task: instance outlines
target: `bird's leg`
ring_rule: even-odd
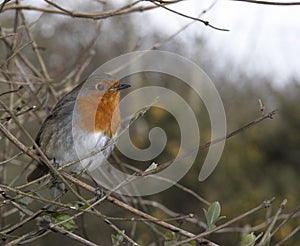
[[[50,187],[50,193],[51,199],[55,200],[59,202],[60,202],[60,199],[65,191],[65,184],[59,180],[59,178],[52,173],[51,174],[51,183],[52,183]],[[57,169],[59,166],[58,162],[54,158],[52,162],[54,167]],[[56,210],[56,206],[51,206],[50,210]]]
[[[97,184],[96,183],[95,193],[94,191],[96,201],[101,199],[102,198],[106,195],[106,193],[103,187]]]
[[[50,171],[51,176],[51,180],[52,184],[54,184],[58,182],[57,180],[57,176],[56,176],[51,172]],[[53,165],[55,169],[58,169],[59,165],[55,158],[53,158],[52,162],[52,166]]]
[[[97,183],[93,177],[87,173],[87,174],[91,179],[94,183],[96,188],[95,189],[94,193],[96,201],[100,200],[102,198],[106,195],[106,191],[105,191],[104,187],[103,187]]]

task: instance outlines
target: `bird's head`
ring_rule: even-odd
[[[120,91],[131,86],[128,84],[121,84],[119,80],[111,79],[113,78],[107,78],[105,79],[101,79],[97,81],[86,86],[82,95],[79,95],[78,102],[78,108],[81,118],[81,127],[88,131],[102,132],[106,135],[110,137],[117,132],[121,121],[120,111],[119,109]]]

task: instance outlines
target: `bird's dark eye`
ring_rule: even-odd
[[[104,88],[104,85],[99,83],[99,84],[96,85],[97,90],[101,90],[100,91],[104,90],[105,86]]]

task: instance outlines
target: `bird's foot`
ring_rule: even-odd
[[[97,185],[94,192],[95,198],[96,202],[97,201],[103,198],[106,194],[106,193],[103,187],[99,185]]]

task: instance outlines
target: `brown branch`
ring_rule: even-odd
[[[156,3],[158,2],[154,0],[147,0],[149,1],[153,3],[153,4],[157,6],[165,9],[173,13],[181,16],[186,18],[201,22],[202,23],[207,26],[212,28],[216,30],[223,31],[229,31],[228,29],[220,28],[210,24],[209,21],[207,21],[200,19],[196,17],[193,17],[182,13],[171,9],[165,6],[165,4]]]
[[[275,199],[276,198],[272,198],[272,199],[265,201],[256,207],[236,217],[221,225],[216,227],[213,229],[199,234],[191,238],[189,238],[185,240],[183,240],[173,245],[174,246],[179,246],[185,243],[187,243],[191,241],[211,234],[230,225],[231,224],[236,222],[258,211],[264,208],[268,208]]]
[[[18,86],[20,87],[14,90],[8,91],[1,93],[0,92],[0,97],[5,95],[8,94],[17,92],[23,88],[23,86]]]
[[[74,240],[84,245],[91,246],[98,246],[98,245],[92,242],[73,233],[64,229],[61,227],[50,224],[49,226],[50,228],[53,232],[57,232]],[[47,230],[43,229],[36,232],[31,232],[22,235],[16,239],[4,245],[9,246],[18,245],[21,243],[31,242],[32,241],[40,237],[40,233],[43,237],[44,234],[48,232]]]
[[[242,127],[228,134],[224,137],[221,137],[213,140],[201,145],[198,147],[186,153],[179,157],[179,158],[183,159],[191,153],[195,151],[203,150],[207,148],[211,145],[216,144],[220,142],[230,138],[250,128],[263,121],[267,119],[273,119],[273,117],[276,113],[278,110],[276,109],[267,114],[260,117],[248,123]],[[173,162],[173,160],[171,160],[161,164],[156,168],[149,171],[144,171],[140,170],[139,169],[138,174],[142,176],[146,176],[160,172],[160,171],[165,169],[170,166]],[[157,177],[157,178],[168,181],[168,180],[162,177]],[[203,200],[204,203],[207,204],[207,201]]]
[[[296,214],[300,209],[300,204],[298,204],[298,206],[284,219],[274,230],[271,235],[272,237],[285,223],[296,215]]]
[[[21,60],[33,73],[33,74],[39,78],[43,77],[42,76],[42,75],[36,67],[30,62],[26,56],[21,53],[17,53],[17,56],[19,56]],[[2,40],[11,52],[13,51],[13,46],[12,44],[7,37],[2,37]],[[1,32],[1,28],[0,30]]]
[[[20,52],[28,46],[32,44],[32,41],[30,41],[24,44],[19,48],[16,50],[14,50],[12,54],[7,58],[6,59],[6,60],[3,65],[2,63],[0,66],[2,67],[5,63],[9,63],[10,61],[11,60]]]
[[[28,222],[32,220],[38,216],[44,211],[41,210],[36,211],[38,212],[33,213],[27,217],[23,219],[18,223],[15,224],[8,228],[3,231],[1,231],[1,234],[8,234],[16,230],[24,225]]]
[[[242,127],[226,135],[226,137],[219,138],[206,143],[200,146],[199,149],[200,150],[208,148],[210,145],[218,143],[226,139],[228,139],[242,132],[267,119],[273,119],[273,116],[279,111],[276,109],[274,110],[273,110],[267,114],[260,117],[248,123]]]
[[[286,241],[293,237],[299,230],[300,232],[300,226],[297,227],[290,233],[281,241],[275,244],[275,246],[279,246],[283,245]]]
[[[4,6],[3,11],[16,9],[27,10],[35,11],[52,14],[57,14],[64,15],[72,17],[83,18],[95,19],[96,20],[109,18],[109,17],[121,15],[128,14],[135,12],[141,12],[158,8],[158,6],[144,6],[125,9],[121,8],[118,10],[113,10],[98,12],[87,13],[70,11],[65,9],[64,11],[58,9],[37,7],[30,5],[8,5]]]
[[[188,28],[188,27],[197,22],[196,20],[193,20],[182,27],[180,28],[172,34],[163,40],[155,43],[156,44],[152,45],[153,46],[148,49],[150,50],[154,50],[158,49],[164,44],[168,42],[174,38],[176,36]],[[210,6],[202,11],[201,12],[197,17],[199,18],[206,13],[211,9],[214,7],[216,2],[213,2]]]
[[[28,238],[30,238],[34,236],[37,236],[37,232],[33,231],[35,232],[31,232],[24,234],[13,240],[8,243],[5,244],[5,246],[12,246],[19,245],[21,241],[22,242],[28,240]]]
[[[11,0],[4,0],[1,5],[0,8],[0,13],[1,13],[6,3],[7,3]]]
[[[55,94],[55,92],[52,85],[48,82],[51,82],[51,78],[50,77],[44,60],[38,48],[37,42],[35,40],[29,25],[22,11],[20,11],[20,15],[22,20],[27,34],[32,44],[33,50],[36,56],[40,66],[48,88],[49,88],[50,92],[54,98],[55,99],[56,99]],[[20,3],[21,2],[17,1],[18,5],[20,5]]]
[[[57,4],[53,2],[48,0],[43,0],[46,2],[50,5],[51,5],[59,10],[62,10],[60,11],[64,12],[69,15],[72,15],[72,11],[68,10]]]
[[[279,208],[276,213],[270,224],[267,229],[264,233],[264,234],[260,241],[257,245],[258,246],[262,246],[267,244],[267,241],[271,234],[271,232],[277,220],[279,215],[283,210],[284,209],[287,202],[287,201],[285,198],[281,204],[280,204]]]
[[[45,208],[49,206],[49,204],[53,204],[57,206],[66,208],[70,210],[74,210],[79,211],[79,213],[63,221],[54,224],[52,223],[47,227],[43,229],[43,233],[37,232],[32,232],[25,234],[10,242],[6,245],[15,245],[21,242],[24,243],[30,242],[45,235],[49,230],[60,233],[66,236],[83,244],[84,245],[93,246],[97,245],[88,240],[79,236],[60,227],[61,225],[69,220],[79,216],[83,214],[84,212],[88,212],[93,213],[88,209],[95,206],[98,202],[94,204],[89,206],[86,210],[83,211],[78,208],[72,207],[72,205],[68,205],[53,201],[52,201],[26,193],[20,191],[11,187],[0,184],[0,187],[4,190],[12,191],[20,195],[29,197],[33,199],[45,202],[48,205],[42,209],[34,213],[23,207],[21,207],[14,201],[20,198],[16,197],[10,198],[4,191],[0,192],[2,196],[9,200],[23,212],[29,216],[17,224],[2,231],[0,233],[3,237],[7,237],[9,233],[13,232],[13,231],[22,226],[26,223],[34,219],[43,212],[44,212]],[[99,216],[99,213],[103,217],[99,212],[94,211],[95,215]],[[129,240],[131,239],[125,238]]]
[[[10,157],[7,159],[3,161],[0,161],[0,165],[6,164],[7,163],[15,159],[24,153],[22,152],[20,152],[16,154],[11,157]]]
[[[134,241],[128,236],[126,235],[124,231],[121,230],[110,221],[111,220],[105,219],[104,221],[113,229],[119,234],[123,236],[129,243],[131,243],[130,245],[136,246],[140,246],[140,244],[139,244]]]
[[[91,246],[99,246],[99,245],[92,242],[73,233],[62,228],[63,227],[55,226],[50,226],[52,231],[61,233],[61,234],[70,238],[78,242],[79,242],[84,245]]]
[[[184,236],[189,238],[196,237],[193,233],[186,231],[180,228],[166,222],[158,219],[154,217],[127,204],[109,195],[107,198],[108,201],[136,215],[147,220],[164,228]],[[96,190],[96,189],[89,185],[75,178],[69,174],[63,172],[63,176],[68,180],[77,185],[78,185],[84,189],[95,194]],[[212,246],[217,245],[203,238],[199,241],[203,242],[207,242],[206,246],[207,245],[211,245]]]
[[[220,233],[237,232],[250,232],[261,231],[269,225],[274,218],[274,216],[271,217],[266,219],[266,220],[259,224],[255,226],[251,227],[229,227],[222,229],[216,232],[216,233]],[[278,220],[282,220],[282,221],[288,218],[291,218],[291,214],[283,214],[278,216]],[[300,215],[300,213],[297,213],[292,216],[293,218],[297,216],[298,218]],[[271,237],[273,237],[276,232],[275,233],[275,229],[271,234]]]

